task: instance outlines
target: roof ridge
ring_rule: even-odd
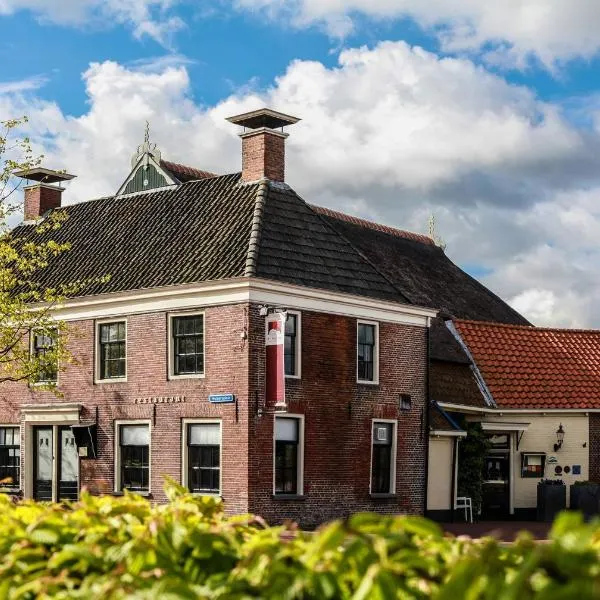
[[[541,327],[533,325],[522,325],[470,319],[451,318],[450,320],[456,323],[465,323],[463,324],[513,329],[546,332],[577,333],[600,334],[600,329],[567,328],[551,327]]]
[[[318,213],[322,214],[361,226],[369,228],[373,230],[426,244],[436,246],[435,242],[427,235],[409,231],[382,224],[325,207],[310,204],[309,206]]]
[[[342,239],[368,264],[395,290],[404,301],[410,304],[415,304],[389,277],[378,268],[376,264],[372,261],[359,249],[345,236],[328,222],[324,217],[322,212],[318,210],[322,207],[317,207],[308,203],[295,192],[294,193],[325,225],[329,229]]]
[[[269,183],[267,179],[262,179],[259,184],[256,195],[248,246],[246,261],[245,265],[244,276],[249,277],[255,276],[257,268],[262,225],[264,210],[269,191]]]

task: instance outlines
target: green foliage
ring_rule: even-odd
[[[461,599],[548,600],[600,598],[600,521],[586,526],[578,514],[565,513],[555,522],[549,543],[537,543],[524,533],[514,545],[502,545],[490,538],[478,541],[445,537],[437,525],[420,518],[358,514],[343,522],[333,522],[312,534],[299,531],[293,526],[269,527],[259,518],[248,516],[224,517],[219,499],[193,497],[171,481],[167,489],[170,504],[157,506],[130,493],[121,498],[83,496],[77,504],[47,505],[27,501],[16,505],[0,496],[0,598],[8,600],[38,598],[81,599],[184,599],[207,598],[238,600],[256,598],[284,600],[339,599]]]
[[[478,514],[481,508],[483,493],[483,475],[486,456],[490,446],[488,439],[482,430],[480,423],[464,421],[463,426],[468,435],[459,444],[458,467],[458,478],[457,482],[458,496],[466,496],[472,499],[474,513]]]

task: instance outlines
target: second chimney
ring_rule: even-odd
[[[283,127],[297,123],[300,119],[265,108],[257,110],[226,119],[230,122],[244,127],[244,131],[239,135],[242,139],[242,182],[253,182],[265,179],[277,182],[285,182],[285,141],[289,134],[283,132]]]
[[[63,172],[51,170],[41,167],[32,168],[32,169],[15,172],[14,175],[29,182],[35,182],[24,187],[24,221],[34,221],[42,217],[46,212],[60,207],[62,195],[65,188],[55,184],[73,179],[75,176]]]

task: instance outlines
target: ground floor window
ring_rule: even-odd
[[[20,432],[19,427],[7,427],[0,427],[0,488],[13,488],[18,489],[20,484]]]
[[[187,486],[192,493],[207,493],[216,494],[220,493],[221,457],[221,424],[214,422],[187,423],[186,435],[187,441],[186,447],[187,457]]]
[[[371,493],[395,493],[395,455],[396,449],[395,436],[396,426],[395,422],[378,421],[374,421],[372,432],[372,454],[371,477]]]
[[[297,417],[275,417],[275,429],[274,488],[275,494],[302,494],[302,444],[303,424],[301,418]]]
[[[118,454],[117,459],[117,490],[121,491],[126,489],[137,492],[149,492],[150,464],[150,423],[127,423],[117,425]]]

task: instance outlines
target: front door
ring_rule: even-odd
[[[488,438],[490,443],[490,449],[486,457],[484,465],[483,484],[482,515],[484,519],[493,520],[508,518],[510,509],[510,451],[509,447],[510,439],[509,434],[490,434]]]
[[[79,487],[78,480],[79,461],[77,448],[73,434],[69,426],[58,426],[39,426],[34,428],[33,434],[34,453],[33,451],[34,469],[33,496],[35,500],[46,501],[77,500]]]

